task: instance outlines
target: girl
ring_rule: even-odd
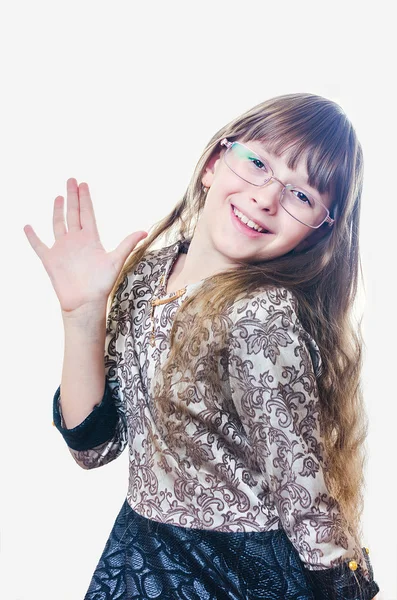
[[[28,225],[24,232],[48,272],[60,302],[65,329],[65,354],[61,384],[54,395],[54,424],[62,434],[75,461],[86,470],[114,461],[128,443],[130,472],[128,492],[91,581],[85,600],[161,598],[186,600],[259,599],[275,600],[356,599],[371,600],[380,590],[373,577],[368,548],[362,546],[363,445],[367,430],[360,380],[362,345],[360,327],[351,319],[360,266],[358,241],[363,169],[362,151],[353,127],[337,103],[309,94],[288,94],[260,104],[221,128],[205,147],[184,197],[150,234],[135,232],[109,254],[100,243],[88,186],[67,180],[67,230],[63,214],[63,197],[56,197],[54,211],[55,246],[47,248]],[[152,245],[165,234],[168,244],[156,251]]]

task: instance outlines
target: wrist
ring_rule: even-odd
[[[65,330],[65,332],[78,330],[84,332],[85,334],[92,333],[97,336],[99,332],[105,331],[106,323],[106,311],[107,307],[106,303],[97,303],[83,306],[73,311],[62,311],[62,318]]]

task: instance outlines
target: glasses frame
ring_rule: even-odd
[[[324,208],[327,214],[323,221],[318,226],[313,226],[303,222],[298,219],[293,215],[283,206],[282,201],[286,189],[294,189],[298,187],[291,184],[285,184],[276,177],[275,178],[274,172],[268,163],[254,151],[244,144],[240,142],[230,142],[227,138],[223,138],[219,143],[227,148],[223,156],[223,159],[228,168],[239,177],[248,183],[257,187],[262,187],[273,179],[279,182],[283,188],[279,197],[279,202],[283,209],[293,218],[304,225],[313,229],[319,229],[326,221],[330,227],[335,223],[335,219],[331,218],[328,208],[320,201],[314,198],[307,192],[305,193]],[[247,149],[251,153],[258,157],[259,160],[265,165],[271,173],[271,176],[260,185],[247,180],[233,170],[226,161],[225,158],[229,150],[236,144],[237,144]]]

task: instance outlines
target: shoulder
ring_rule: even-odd
[[[306,356],[310,358],[317,376],[321,373],[322,365],[320,350],[315,340],[303,327],[299,318],[299,302],[295,294],[290,290],[284,287],[271,287],[238,299],[234,302],[229,315],[232,323],[229,340],[229,345],[233,348],[243,349],[245,354],[259,354],[268,359],[274,364],[287,354],[298,357]]]
[[[158,279],[158,273],[163,270],[165,261],[171,260],[172,254],[175,250],[175,244],[163,248],[147,250],[138,262],[131,260],[123,268],[123,278],[120,280],[114,296],[113,303],[114,307],[122,310],[128,308],[131,294],[136,292],[140,297],[146,293],[148,288]]]
[[[238,326],[243,322],[247,322],[251,320],[254,322],[265,322],[273,317],[283,317],[288,319],[299,327],[298,310],[298,301],[295,295],[288,289],[284,287],[273,287],[264,290],[256,291],[250,294],[236,299],[230,310],[230,316],[234,324]]]
[[[125,271],[124,284],[129,290],[134,285],[140,281],[149,281],[154,277],[156,277],[156,273],[164,267],[164,264],[173,259],[173,258],[178,252],[178,242],[165,247],[147,250],[139,261]]]
[[[152,261],[168,259],[171,256],[178,253],[183,241],[179,240],[171,244],[158,248],[153,248],[145,253],[142,260],[147,260]]]
[[[167,246],[159,248],[151,249],[145,252],[145,253],[141,259],[136,265],[133,272],[133,275],[142,273],[143,271],[148,269],[151,270],[155,268],[159,265],[163,265],[165,263],[170,260],[178,254],[180,242],[176,242]]]

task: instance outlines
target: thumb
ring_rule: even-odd
[[[147,237],[148,233],[143,231],[139,231],[131,234],[126,237],[112,253],[115,265],[118,270],[121,270],[122,267],[127,258],[132,251],[139,242]]]

